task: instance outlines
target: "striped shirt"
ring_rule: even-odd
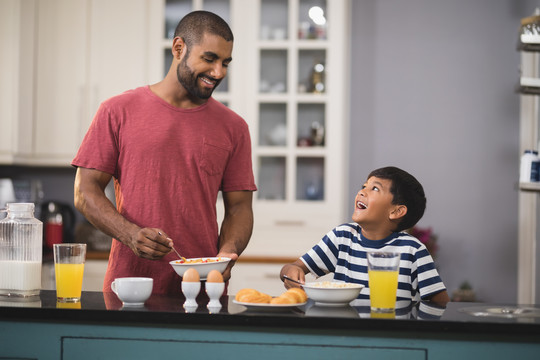
[[[419,301],[428,299],[432,296],[446,289],[436,269],[432,258],[424,244],[406,232],[393,233],[387,238],[380,240],[370,240],[361,235],[361,227],[355,223],[349,223],[338,226],[324,236],[321,241],[300,258],[316,278],[332,272],[334,281],[358,283],[365,285],[357,299],[369,299],[368,269],[366,253],[372,251],[384,251],[401,253],[398,281],[397,300]]]

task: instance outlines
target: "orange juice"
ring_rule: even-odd
[[[370,295],[371,309],[385,309],[392,310],[395,308],[398,279],[398,271],[368,270],[369,280]]]
[[[395,317],[395,312],[392,311],[388,312],[379,312],[371,311],[370,316],[371,318],[384,319],[394,319]]]
[[[66,301],[73,301],[71,302],[79,301],[81,296],[82,286],[84,267],[84,263],[78,264],[56,263],[55,268],[56,286],[57,298]]]

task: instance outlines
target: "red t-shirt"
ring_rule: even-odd
[[[141,227],[154,227],[163,229],[173,240],[176,248],[184,257],[201,257],[216,256],[218,249],[218,226],[216,216],[216,203],[219,190],[226,192],[245,190],[256,191],[252,169],[250,136],[247,124],[242,118],[222,104],[211,98],[205,104],[193,109],[182,109],[172,106],[156,95],[147,86],[128,91],[103,102],[97,112],[76,156],[72,162],[73,166],[96,169],[111,174],[114,178],[117,209],[125,218]],[[137,257],[128,247],[118,241],[113,241],[104,283],[104,291],[110,291],[110,284],[116,277],[143,276],[154,278],[154,293],[176,294],[181,292],[180,279],[168,262],[177,258],[173,252],[160,260],[148,260]]]

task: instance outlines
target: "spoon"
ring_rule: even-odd
[[[178,251],[176,250],[174,246],[172,246],[173,251],[174,251],[179,258],[183,261],[186,261],[186,258],[180,255]],[[160,232],[157,233],[161,236],[164,235]],[[173,240],[169,238],[167,238],[170,240]]]
[[[300,285],[304,285],[305,284],[301,282],[293,279],[287,276],[288,275],[283,275],[284,279],[286,279],[292,282],[296,283]]]

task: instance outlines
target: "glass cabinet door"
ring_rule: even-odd
[[[256,151],[257,155],[259,199],[270,200],[284,200],[288,202],[305,201],[325,201],[325,166],[327,154],[325,149],[326,115],[327,108],[325,68],[327,51],[326,30],[326,0],[260,0],[260,31],[258,51],[259,73],[260,77],[258,102]],[[272,175],[275,170],[279,175]],[[279,196],[275,195],[279,188]]]

